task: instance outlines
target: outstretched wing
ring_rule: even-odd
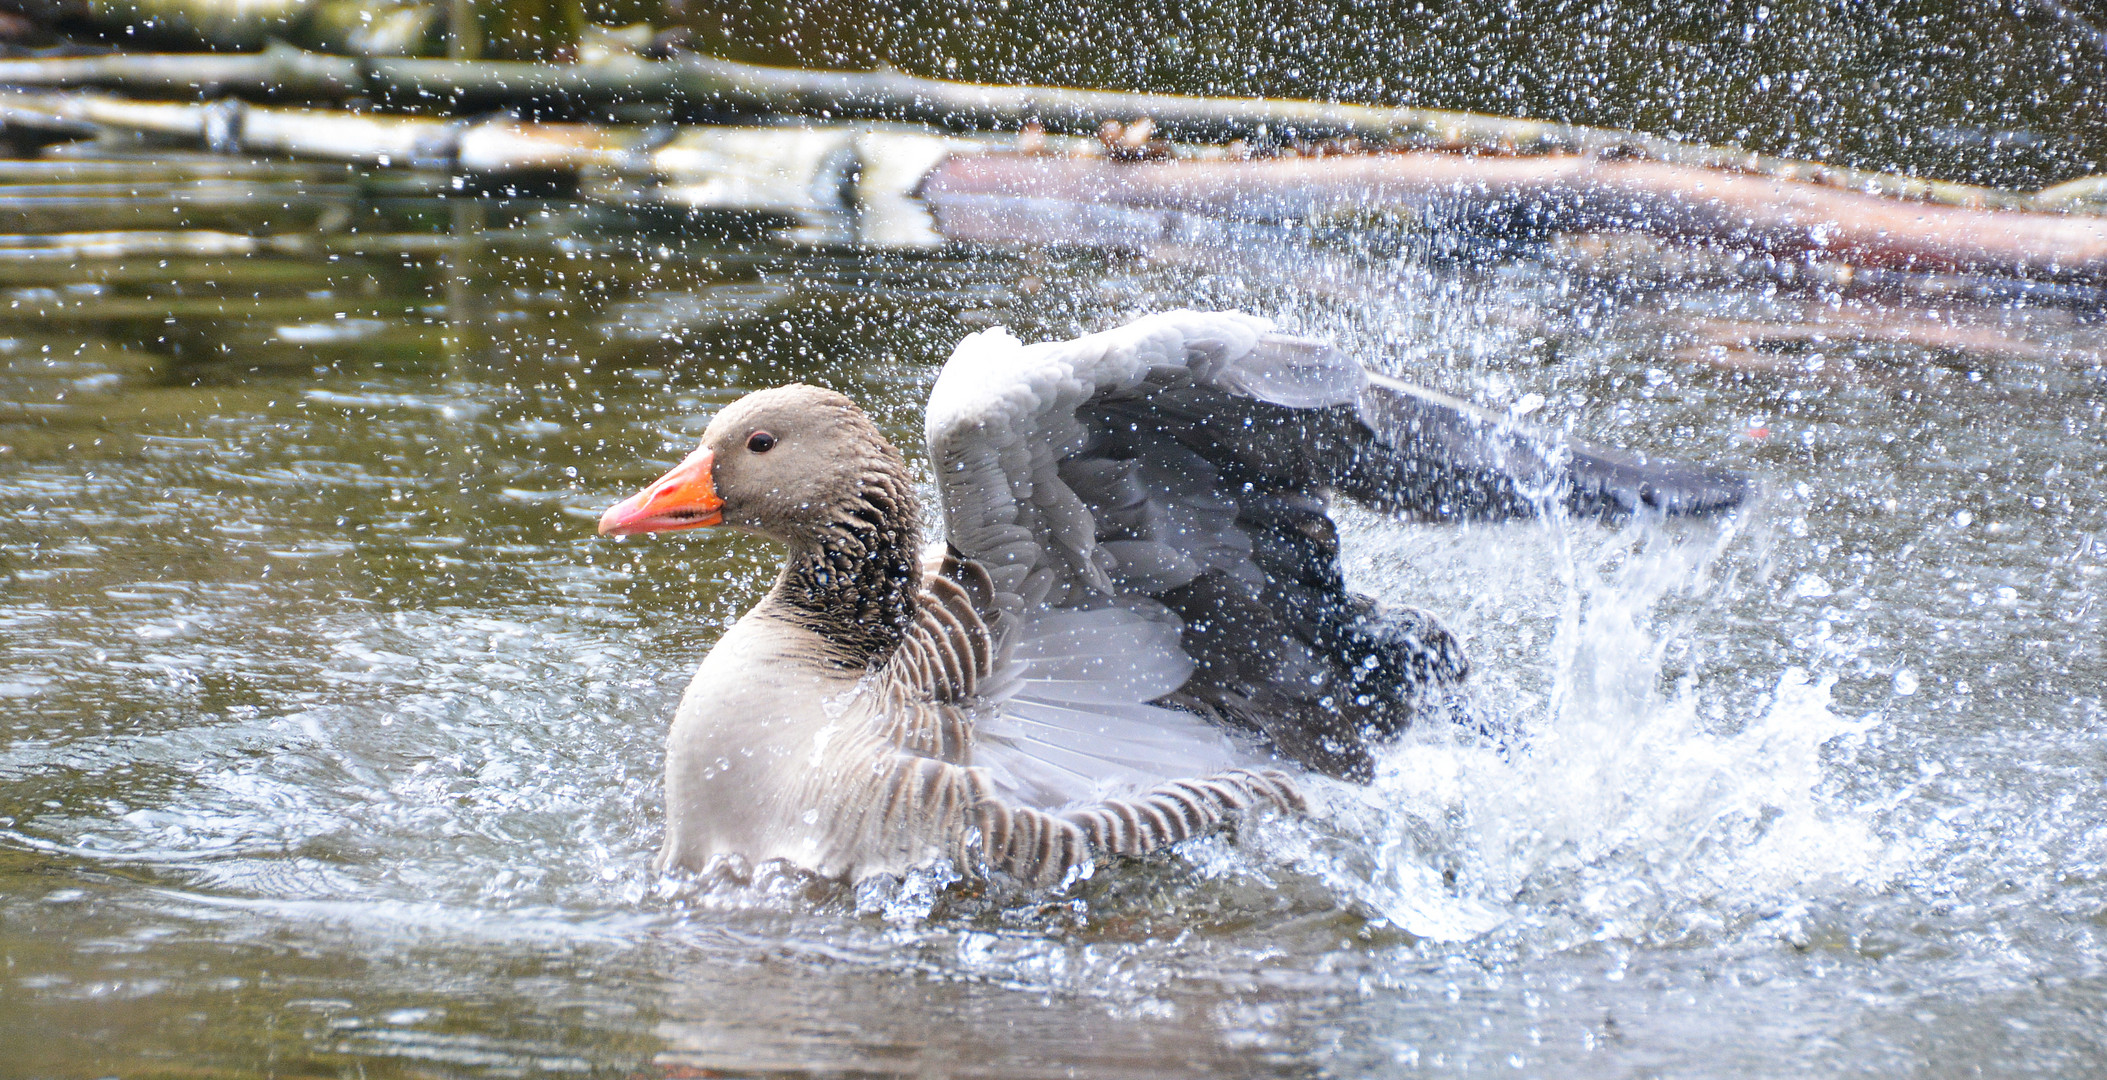
[[[1463,679],[1468,667],[1452,638],[1428,615],[1382,608],[1345,590],[1327,500],[1331,491],[1433,520],[1514,517],[1553,509],[1612,517],[1650,508],[1669,513],[1713,512],[1739,504],[1748,488],[1738,476],[1597,450],[1527,430],[1453,400],[1369,372],[1328,344],[1276,334],[1267,320],[1234,313],[1175,311],[1075,340],[1026,346],[999,328],[960,343],[931,393],[927,433],[951,548],[984,571],[990,611],[999,613],[999,690],[973,722],[974,757],[1026,806],[1061,806],[1251,763],[1249,751],[1220,733],[1236,730],[1313,769],[1354,778],[1369,772],[1368,737],[1404,726],[1425,688]]]

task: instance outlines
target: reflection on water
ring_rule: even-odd
[[[1330,242],[1162,252],[1150,259],[799,247],[720,223],[627,219],[553,199],[446,199],[420,181],[249,167],[241,189],[285,220],[238,220],[201,193],[231,166],[173,157],[121,197],[86,175],[7,175],[39,199],[0,241],[0,1030],[24,1074],[741,1075],[1783,1074],[1848,1067],[1896,1076],[2008,1067],[2067,1074],[2099,1060],[2107,816],[2101,805],[2102,380],[2107,328],[2083,308],[1933,289],[1676,275],[1584,242],[1471,261]],[[1424,732],[1393,752],[1371,788],[1325,787],[1314,822],[1264,819],[1047,899],[919,880],[858,892],[778,874],[745,885],[653,878],[659,739],[687,668],[774,572],[765,544],[711,534],[633,545],[593,537],[596,511],[676,461],[715,408],[746,390],[800,378],[850,392],[910,449],[936,363],[962,334],[1001,320],[1028,337],[1065,335],[1170,304],[1239,305],[1336,338],[1389,370],[1598,439],[1756,471],[1772,494],[1733,525],[1429,528],[1349,513],[1350,574],[1362,588],[1441,612],[1475,650],[1479,699],[1529,732],[1509,755]]]

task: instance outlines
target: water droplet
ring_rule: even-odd
[[[1919,678],[1910,668],[1903,668],[1896,671],[1892,679],[1892,690],[1898,696],[1910,696],[1915,694],[1919,687]]]

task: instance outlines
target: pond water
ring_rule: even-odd
[[[1419,239],[1264,238],[1130,256],[953,250],[909,254],[800,245],[748,222],[648,219],[518,193],[448,198],[444,180],[168,156],[0,165],[0,613],[0,1037],[7,1075],[545,1076],[2073,1075],[2107,1067],[2106,536],[2107,327],[2093,293],[1740,266],[1594,237],[1465,258]],[[1478,702],[1526,733],[1506,752],[1427,730],[1389,752],[1373,786],[1320,788],[1311,820],[1264,819],[1036,899],[925,879],[859,892],[784,875],[737,887],[655,877],[661,739],[680,685],[722,626],[766,587],[776,554],[759,541],[705,534],[619,544],[593,535],[596,513],[682,456],[715,408],[752,388],[809,379],[855,395],[914,456],[923,394],[959,336],[1001,322],[1028,338],[1065,336],[1173,305],[1238,306],[1337,341],[1376,367],[1599,441],[1752,471],[1768,495],[1732,523],[1415,526],[1348,512],[1349,575],[1360,589],[1439,612],[1474,653]]]

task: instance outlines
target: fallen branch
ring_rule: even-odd
[[[1384,147],[1640,158],[1695,168],[1728,170],[1894,197],[1978,208],[2051,209],[2027,194],[1780,159],[1736,150],[1682,143],[1652,135],[1451,111],[1287,100],[1215,98],[950,82],[890,72],[813,71],[744,64],[693,55],[656,62],[618,51],[592,63],[566,64],[329,56],[275,45],[261,53],[234,55],[121,55],[0,61],[0,85],[24,87],[96,87],[143,95],[332,101],[360,98],[395,108],[473,112],[504,108],[569,108],[603,112],[611,106],[653,104],[690,119],[721,119],[725,113],[922,122],[953,130],[1017,130],[1033,123],[1055,131],[1095,133],[1104,122],[1146,118],[1169,138],[1205,141],[1249,140],[1261,145],[1348,138]]]
[[[588,196],[615,203],[776,215],[822,230],[812,236],[894,246],[960,241],[993,244],[1063,244],[1146,250],[1188,238],[1188,219],[1468,231],[1511,237],[1606,231],[1639,232],[1686,242],[1906,272],[1992,273],[2052,281],[2107,282],[2107,217],[1980,209],[1894,199],[1819,184],[1644,160],[1558,155],[1500,157],[1419,151],[1303,156],[1116,161],[1097,154],[1014,153],[1015,140],[974,139],[859,125],[651,128],[491,119],[465,120],[249,106],[236,101],[199,105],[142,102],[90,94],[20,94],[0,108],[10,123],[152,134],[231,153],[256,153],[493,177],[554,173],[575,178]]]
[[[927,246],[944,242],[911,192],[946,155],[984,151],[987,141],[865,126],[695,126],[677,129],[519,121],[506,117],[464,120],[247,106],[237,101],[198,105],[146,102],[89,94],[20,94],[0,104],[0,118],[11,124],[150,135],[228,153],[268,154],[379,167],[428,169],[481,178],[557,175],[573,178],[587,196],[609,203],[772,216],[812,227],[854,228],[840,238],[887,246]]]
[[[1685,240],[1913,271],[1962,270],[2096,281],[2107,278],[2107,217],[1977,209],[1900,200],[1793,180],[1699,169],[1656,161],[1608,160],[1569,155],[1498,158],[1407,152],[1328,157],[1122,163],[1100,159],[1001,154],[948,158],[920,188],[946,237],[977,242],[1145,246],[1177,232],[1176,214],[1269,221],[1311,221],[1358,215],[1407,215],[1420,222],[1506,233],[1635,230]]]

